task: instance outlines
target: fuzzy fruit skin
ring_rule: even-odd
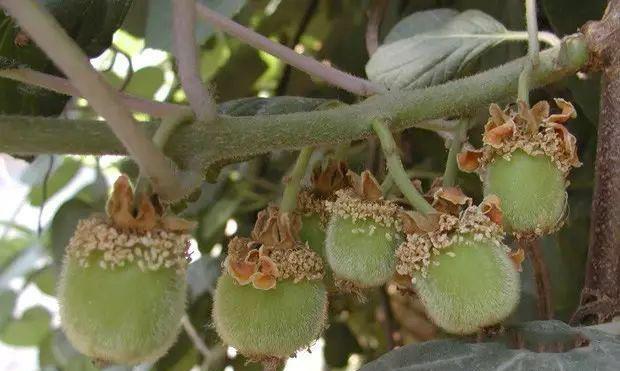
[[[488,166],[484,181],[484,195],[494,194],[500,197],[505,226],[508,231],[523,232],[533,232],[538,226],[543,231],[551,231],[561,219],[565,209],[566,195],[564,175],[546,155],[531,156],[520,150],[512,153],[510,161],[500,157]]]
[[[93,253],[89,259],[90,265],[85,268],[81,266],[72,257],[66,257],[64,263],[58,290],[62,328],[73,345],[82,353],[94,359],[121,364],[135,364],[154,361],[163,356],[175,341],[180,329],[181,319],[185,312],[186,292],[186,281],[184,275],[179,275],[174,268],[162,268],[156,271],[146,270],[142,272],[135,263],[109,270],[102,269],[98,264],[97,253]]]
[[[505,252],[489,241],[476,241],[470,236],[464,236],[463,240],[443,249],[441,254],[431,258],[440,265],[430,264],[426,279],[419,273],[414,276],[414,287],[433,322],[447,332],[457,334],[471,334],[487,326],[496,324],[509,316],[518,303],[520,290],[519,276],[512,262]],[[446,252],[452,252],[456,255],[451,258]]]
[[[257,358],[267,357],[288,358],[317,339],[324,328],[327,315],[327,293],[321,281],[302,281],[295,283],[289,280],[278,281],[275,288],[268,290],[255,289],[250,285],[240,286],[229,274],[223,274],[218,280],[214,296],[213,319],[217,332],[225,343],[234,347],[244,355]]]
[[[327,260],[335,275],[339,277],[353,282],[360,287],[373,287],[382,285],[394,276],[396,263],[395,250],[402,240],[394,230],[382,226],[371,220],[358,220],[354,223],[352,219],[333,216],[328,224],[325,244]],[[373,234],[368,233],[372,225],[375,228]],[[355,229],[359,233],[354,233]]]
[[[303,242],[307,242],[310,248],[317,253],[323,258],[325,258],[325,249],[324,247],[326,235],[325,229],[322,224],[319,216],[314,213],[301,216],[302,224],[300,232],[300,240]]]

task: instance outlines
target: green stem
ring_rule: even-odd
[[[372,126],[379,139],[384,152],[389,173],[394,182],[411,205],[417,210],[424,213],[430,213],[435,211],[434,209],[415,188],[411,182],[402,164],[401,159],[398,153],[398,149],[391,133],[387,125],[381,120],[373,121]]]
[[[518,99],[523,101],[529,104],[529,96],[531,75],[537,67],[540,61],[539,52],[538,29],[536,11],[536,0],[525,0],[526,18],[528,33],[528,61],[524,66],[523,70],[519,77],[518,90]]]
[[[182,188],[175,176],[176,167],[161,151],[157,149],[133,119],[131,112],[124,106],[117,93],[107,84],[103,80],[98,72],[93,69],[84,53],[67,34],[58,22],[39,4],[31,0],[0,0],[0,5],[5,8],[8,12],[55,64],[73,83],[78,90],[83,93],[97,113],[104,117],[114,133],[137,163],[142,171],[148,176],[160,195],[165,199],[177,199],[184,195],[188,190]]]
[[[297,198],[301,185],[301,181],[305,175],[308,164],[313,151],[313,147],[304,147],[299,154],[293,169],[287,180],[280,205],[280,210],[283,212],[290,212],[295,210],[297,206]]]
[[[391,131],[401,131],[410,127],[420,127],[419,123],[432,119],[450,116],[468,116],[478,107],[494,102],[514,98],[518,77],[527,58],[521,58],[497,68],[469,77],[427,88],[404,91],[396,91],[374,96],[360,103],[323,110],[284,114],[235,117],[221,115],[212,125],[185,125],[174,131],[165,151],[179,166],[204,169],[212,165],[232,162],[277,150],[296,150],[307,146],[332,145],[363,139],[372,135],[372,121],[378,118],[388,119]],[[38,117],[0,117],[0,151],[19,154],[56,153],[89,154],[125,154],[128,152],[103,122],[91,120],[72,120]],[[541,52],[539,65],[532,75],[532,87],[542,86],[572,75],[587,62],[589,55],[583,36],[573,36],[564,40],[561,47],[551,48]],[[152,135],[158,124],[154,122],[142,123],[143,128]],[[445,130],[447,126],[443,123],[433,127],[426,125],[426,129]]]
[[[468,120],[463,119],[460,120],[458,129],[454,131],[454,137],[453,137],[449,151],[445,169],[443,177],[443,186],[450,187],[455,185],[458,172],[457,160],[457,156],[460,151],[465,137],[467,132],[468,124]]]

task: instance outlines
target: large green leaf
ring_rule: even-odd
[[[125,90],[129,94],[149,99],[153,99],[155,94],[164,83],[164,71],[160,68],[153,66],[149,66],[136,71],[132,76]]]
[[[559,321],[537,321],[525,324],[516,329],[525,349],[512,349],[507,345],[512,345],[517,333],[509,330],[505,337],[500,337],[501,342],[473,343],[457,340],[439,340],[405,346],[389,353],[363,367],[363,371],[388,370],[411,371],[422,370],[426,371],[499,370],[575,371],[590,370],[608,371],[617,370],[620,359],[620,337],[610,335],[594,329],[574,329]],[[590,344],[582,347],[571,349],[581,339],[587,339]],[[542,348],[544,352],[531,351]],[[561,349],[569,349],[560,353]]]
[[[53,259],[57,267],[59,267],[63,259],[65,248],[73,234],[79,220],[90,216],[95,210],[91,205],[78,199],[71,199],[65,203],[59,208],[52,221],[51,226],[51,238],[50,245]]]
[[[172,6],[170,0],[151,0],[149,3],[149,10],[146,28],[146,46],[168,51],[172,51]],[[246,0],[198,0],[211,9],[227,17],[232,17],[239,12],[246,2]],[[199,20],[196,27],[196,36],[198,44],[203,44],[214,32],[214,28]]]
[[[21,318],[7,324],[0,335],[0,340],[7,344],[17,346],[35,346],[45,339],[50,330],[50,323],[51,315],[45,308],[37,306],[29,309],[23,313]]]
[[[396,34],[388,36],[388,40],[395,39],[397,40],[381,46],[372,56],[366,66],[367,75],[371,80],[382,84],[389,88],[404,89],[420,88],[445,82],[460,74],[485,51],[506,39],[510,33],[502,24],[490,16],[478,10],[468,10],[455,16],[446,9],[439,9],[408,17],[396,26]],[[434,17],[445,23],[422,22],[419,26],[407,25],[415,20]]]

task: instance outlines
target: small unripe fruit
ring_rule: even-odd
[[[538,229],[545,231],[553,230],[562,220],[566,209],[566,196],[564,175],[546,155],[530,156],[519,149],[511,154],[509,158],[499,158],[487,166],[487,170],[484,176],[484,195],[494,194],[500,197],[505,225],[508,231],[534,231]]]
[[[302,281],[295,283],[291,280],[280,281],[272,290],[259,290],[249,285],[241,286],[227,273],[219,278],[214,297],[213,318],[216,329],[224,342],[232,346],[251,359],[262,360],[268,357],[286,359],[302,348],[307,347],[318,338],[325,325],[327,306],[327,297],[325,289],[320,281]]]
[[[326,235],[326,231],[320,216],[317,214],[309,213],[301,216],[300,240],[308,244],[309,247],[323,257],[325,256],[325,251],[324,247]]]
[[[499,197],[491,196],[486,198],[480,206],[472,206],[469,198],[467,208],[463,211],[454,210],[454,215],[446,213],[432,214],[402,213],[404,228],[407,233],[407,240],[400,245],[397,251],[397,270],[401,277],[409,277],[414,289],[424,306],[428,315],[435,324],[447,332],[458,334],[470,334],[497,323],[508,317],[518,303],[520,286],[516,263],[508,254],[509,250],[501,241],[505,237],[501,226],[502,216],[499,207]]]
[[[365,171],[359,176],[353,173],[349,173],[351,188],[340,190],[336,192],[337,197],[335,201],[326,203],[327,208],[331,215],[328,225],[325,243],[326,257],[336,279],[346,281],[358,288],[364,288],[378,286],[387,282],[395,274],[395,251],[402,240],[400,231],[401,225],[398,215],[401,207],[391,202],[383,199],[380,187],[375,179],[369,172]]]
[[[493,325],[508,317],[519,301],[519,277],[514,265],[503,248],[497,246],[491,241],[475,241],[472,236],[463,236],[462,240],[454,243],[443,249],[442,253],[432,258],[433,263],[429,266],[426,274],[416,273],[413,280],[413,285],[427,312],[435,324],[451,334],[468,334],[473,333],[487,326]]]
[[[142,199],[136,216],[129,211],[133,209],[133,192],[127,178],[122,175],[115,184],[113,193],[108,204],[108,217],[96,215],[81,221],[67,247],[58,288],[58,295],[60,306],[61,327],[74,347],[94,360],[103,363],[135,364],[155,361],[163,355],[174,342],[180,329],[181,319],[185,312],[187,252],[190,236],[184,232],[192,225],[180,219],[161,217],[147,198]]]
[[[378,286],[388,281],[395,274],[395,250],[401,241],[400,237],[393,228],[387,228],[371,220],[354,220],[350,218],[335,217],[329,221],[326,244],[326,252],[327,260],[331,268],[339,278],[351,281],[361,287],[371,287]]]
[[[504,227],[518,238],[522,238],[550,233],[560,228],[566,212],[566,178],[570,170],[581,165],[576,152],[576,140],[563,124],[576,115],[572,104],[561,99],[555,99],[562,112],[549,115],[550,106],[546,101],[539,102],[530,109],[525,102],[519,102],[518,113],[511,109],[501,110],[495,103],[489,107],[491,117],[485,126],[483,149],[475,150],[467,146],[458,156],[459,167],[465,171],[477,171],[484,184],[485,195],[494,194],[500,198],[504,215]]]
[[[271,206],[259,213],[250,238],[233,237],[228,246],[228,254],[224,262],[225,271],[218,281],[214,296],[213,319],[217,332],[225,343],[236,348],[239,352],[253,361],[262,362],[267,369],[292,356],[298,351],[309,346],[317,339],[324,328],[327,314],[327,294],[323,284],[324,268],[321,256],[297,239],[301,225],[299,213],[281,212],[276,206]]]

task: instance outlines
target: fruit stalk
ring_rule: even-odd
[[[542,252],[540,244],[538,239],[530,241],[522,242],[525,251],[526,251],[532,265],[536,285],[537,295],[537,305],[539,316],[541,320],[548,320],[553,319],[554,314],[549,274]]]
[[[525,65],[523,70],[519,78],[518,91],[518,99],[523,101],[529,104],[530,79],[533,72],[537,67],[540,59],[539,54],[538,28],[536,10],[536,0],[525,0],[526,19],[528,35],[528,61]]]
[[[431,213],[435,211],[434,209],[415,188],[411,182],[404,168],[398,153],[398,149],[394,140],[392,134],[386,124],[380,120],[375,120],[372,125],[379,139],[385,155],[387,165],[390,175],[394,182],[406,198],[415,209],[424,213]]]
[[[457,159],[457,155],[461,150],[462,144],[465,139],[467,134],[467,130],[469,121],[465,119],[460,120],[457,128],[454,132],[454,135],[450,147],[443,177],[443,185],[446,187],[454,186],[458,172]]]
[[[313,151],[313,147],[305,147],[300,151],[293,169],[286,182],[286,186],[284,190],[280,206],[280,210],[283,212],[290,212],[296,209],[297,203],[297,198],[301,185],[301,181],[305,173],[311,156]]]

